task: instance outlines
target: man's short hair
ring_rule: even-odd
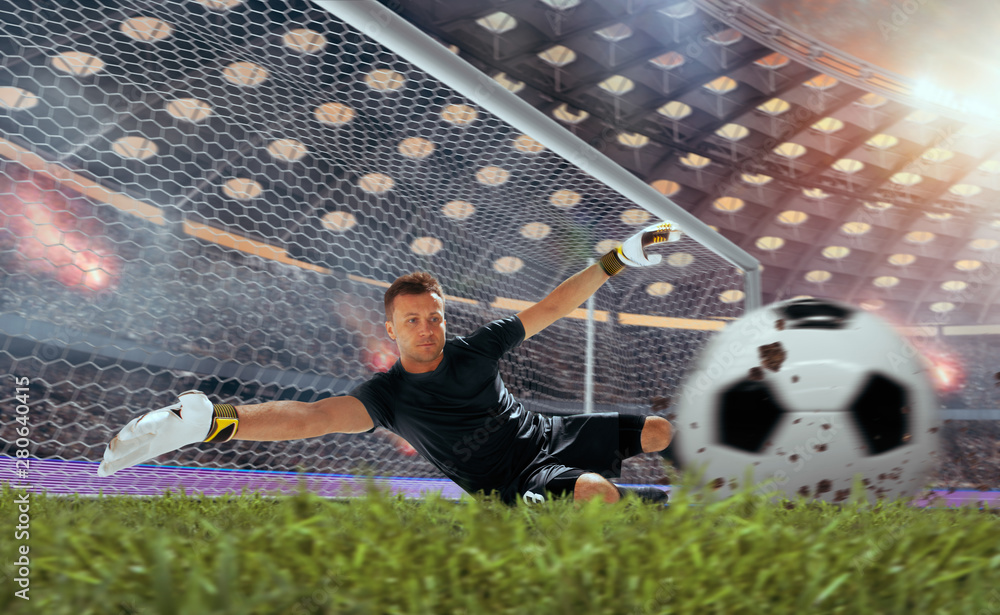
[[[415,272],[397,278],[390,286],[385,293],[384,302],[386,320],[391,321],[392,317],[394,301],[397,296],[405,294],[417,295],[427,293],[437,294],[444,302],[444,294],[441,286],[434,276],[426,272]]]

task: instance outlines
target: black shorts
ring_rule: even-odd
[[[646,417],[609,412],[551,417],[551,431],[548,432],[544,448],[520,473],[515,480],[500,490],[502,500],[512,505],[519,499],[530,504],[573,493],[576,480],[583,473],[596,473],[607,478],[620,478],[623,460],[642,452],[638,439]]]

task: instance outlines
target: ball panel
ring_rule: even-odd
[[[720,415],[718,425],[718,443],[741,450],[754,453],[760,452],[777,426],[784,412],[766,383],[757,381],[743,381],[724,391],[720,404]]]
[[[856,361],[847,361],[838,355],[824,360],[821,339],[815,339],[814,331],[800,331],[790,337],[796,338],[785,340],[785,345],[788,349],[789,359],[780,372],[767,375],[775,393],[788,411],[846,411],[867,379],[866,369]]]
[[[867,445],[869,455],[877,455],[901,446],[909,439],[909,394],[898,382],[879,374],[871,375],[868,382],[850,406],[849,413],[856,424]]]

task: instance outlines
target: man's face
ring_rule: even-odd
[[[404,294],[396,297],[393,304],[392,320],[386,323],[386,328],[389,335],[397,344],[403,368],[408,372],[419,373],[433,371],[442,360],[445,337],[444,300],[436,294],[432,293],[416,294]]]

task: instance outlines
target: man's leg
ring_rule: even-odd
[[[622,413],[619,417],[619,438],[618,451],[619,459],[616,474],[620,471],[620,465],[626,459],[642,453],[658,452],[665,449],[670,443],[672,436],[672,428],[670,422],[661,417],[652,416],[626,415]],[[654,487],[620,487],[613,485],[622,497],[629,492],[645,501],[661,503],[666,502],[669,498],[666,492]],[[605,486],[596,486],[592,488],[606,490]]]
[[[519,489],[520,498],[527,504],[541,503],[551,499],[572,496],[574,501],[585,501],[598,497],[609,503],[618,501],[621,495],[616,486],[599,474],[557,464],[553,464],[535,469]]]
[[[597,414],[560,417],[547,451],[553,461],[558,460],[562,462],[533,467],[527,471],[517,491],[517,497],[530,504],[542,502],[552,498],[572,495],[575,501],[585,501],[598,497],[609,503],[618,501],[623,495],[623,491],[604,476],[620,476],[622,461],[639,454],[664,450],[673,438],[671,424],[663,417],[607,413]],[[664,501],[668,498],[664,491],[652,487],[636,489],[624,489],[646,500]]]
[[[669,421],[664,418],[656,416],[647,416],[641,430],[641,442],[642,452],[646,453],[653,452],[658,452],[666,449],[672,439],[672,427]]]
[[[599,474],[595,473],[583,473],[576,481],[573,494],[574,501],[584,502],[596,498],[601,498],[604,502],[611,503],[617,502],[622,497],[618,487]]]
[[[672,438],[672,426],[666,419],[656,416],[646,416],[622,414],[619,418],[619,442],[618,449],[621,461],[642,453],[658,452],[666,449]]]
[[[598,473],[585,471],[578,468],[570,468],[562,465],[554,464],[535,469],[517,491],[517,495],[525,504],[538,504],[552,499],[572,495],[574,501],[583,502],[596,498],[608,503],[618,502],[626,493],[631,493],[643,500],[655,502],[666,502],[669,496],[663,491],[654,487],[640,488],[620,488]]]
[[[655,487],[622,487],[615,485],[597,473],[585,473],[578,478],[575,484],[574,495],[574,501],[588,501],[595,498],[601,498],[604,502],[613,503],[618,501],[627,494],[631,493],[643,501],[657,503],[666,503],[669,499],[668,493]]]

